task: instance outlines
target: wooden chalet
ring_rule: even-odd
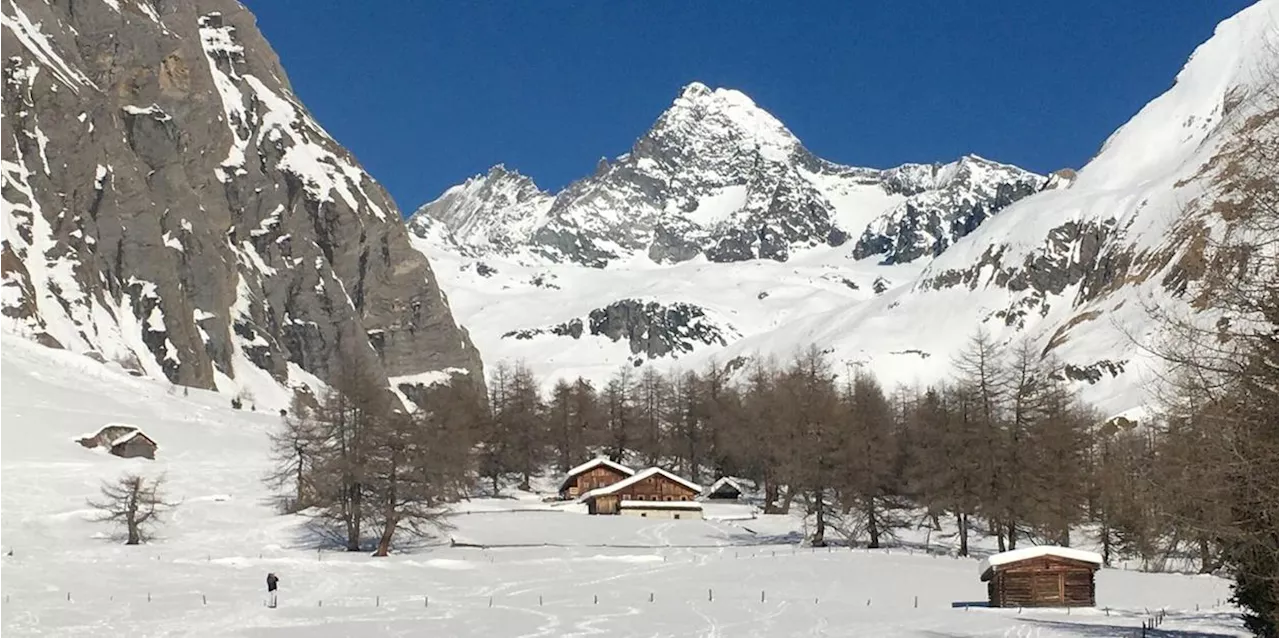
[[[703,491],[701,486],[660,468],[654,467],[643,470],[624,480],[584,493],[578,501],[587,504],[589,514],[613,515],[622,513],[624,501],[630,514],[649,516],[649,509],[654,510],[653,516],[657,516],[659,511],[666,512],[673,508],[664,508],[658,504],[673,503],[689,503],[679,508],[690,512],[689,518],[701,518],[701,506],[692,501]],[[646,509],[640,503],[649,503],[652,507]],[[696,517],[691,513],[697,511]]]
[[[598,488],[607,486],[634,475],[635,470],[612,461],[605,457],[598,457],[569,470],[559,487],[559,494],[562,499],[574,499],[585,493]]]
[[[987,582],[989,605],[993,607],[1087,607],[1096,605],[1095,586],[1095,572],[1101,567],[1102,559],[1097,553],[1055,546],[1037,546],[995,554],[980,563],[981,581]]]
[[[710,486],[704,493],[704,498],[711,500],[736,500],[740,498],[743,492],[739,483],[729,477],[722,477]]]

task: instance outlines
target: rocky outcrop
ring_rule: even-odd
[[[704,309],[696,305],[678,302],[667,304],[625,299],[591,311],[585,319],[577,318],[550,327],[514,330],[504,334],[502,338],[531,339],[540,335],[566,336],[579,340],[583,335],[602,336],[614,341],[624,340],[628,343],[631,354],[651,359],[688,353],[701,345],[725,346],[728,340],[738,336],[731,326],[722,326],[708,317]]]
[[[933,166],[929,173],[916,175],[913,181],[904,183],[901,179],[891,182],[910,195],[905,200],[873,221],[863,232],[851,253],[856,260],[877,256],[886,264],[910,262],[923,257],[935,257],[956,241],[972,232],[985,220],[1009,205],[1042,189],[1046,182],[1045,178],[1010,165],[1004,165],[971,155],[951,164]]]
[[[480,360],[465,331],[459,328],[425,258],[411,247],[398,210],[382,188],[315,121],[294,95],[276,56],[256,28],[252,14],[232,0],[45,3],[32,0],[4,0],[3,195],[5,202],[2,285],[4,330],[113,361],[183,385],[259,394],[259,404],[288,398],[270,389],[334,378],[344,366],[360,366],[384,376],[401,377],[451,368],[480,372]]]

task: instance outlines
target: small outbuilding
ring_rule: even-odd
[[[709,500],[736,500],[740,498],[743,492],[739,483],[730,477],[722,477],[710,486],[704,493],[704,497]]]
[[[623,502],[671,503],[682,502],[692,502],[703,491],[701,486],[660,468],[654,467],[639,472],[630,477],[607,486],[595,489],[585,493],[579,498],[579,502],[587,505],[589,514],[617,515],[621,513]],[[701,511],[700,504],[697,511]]]
[[[124,458],[130,458],[141,457],[154,460],[158,445],[155,441],[136,427],[122,424],[110,424],[100,429],[95,435],[82,437],[76,441],[83,446],[89,448],[104,448],[113,455]]]
[[[1096,607],[1095,574],[1102,564],[1102,557],[1093,552],[1054,546],[1036,546],[999,553],[989,557],[980,563],[981,580],[987,583],[989,604],[993,607]]]
[[[610,485],[634,475],[635,470],[615,462],[605,457],[598,457],[573,468],[568,471],[558,490],[561,499],[574,499],[591,490]]]

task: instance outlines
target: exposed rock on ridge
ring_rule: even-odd
[[[410,247],[398,210],[382,188],[316,122],[295,97],[276,56],[256,28],[252,14],[232,0],[79,2],[54,7],[34,0],[5,0],[3,5],[4,91],[3,197],[5,201],[2,292],[5,331],[120,363],[183,385],[257,394],[260,405],[288,400],[282,387],[333,378],[340,366],[360,366],[386,377],[407,377],[447,369],[480,372],[480,360],[465,331],[457,327],[425,257]]]

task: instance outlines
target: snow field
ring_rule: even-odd
[[[0,557],[3,594],[0,629],[7,636],[420,636],[781,636],[808,635],[928,636],[1029,635],[1049,636],[1132,635],[1153,610],[1170,610],[1162,629],[1243,636],[1228,607],[1214,605],[1229,595],[1226,581],[1213,577],[1103,570],[1098,575],[1098,598],[1112,610],[1005,610],[953,608],[953,604],[985,599],[975,560],[925,554],[918,538],[892,551],[796,548],[802,524],[789,516],[756,516],[747,505],[708,503],[705,521],[655,521],[625,517],[586,517],[579,506],[542,503],[540,494],[460,503],[446,538],[413,546],[387,559],[317,549],[317,540],[299,517],[275,515],[259,478],[267,467],[265,432],[276,423],[276,415],[231,410],[222,396],[192,390],[189,397],[70,353],[44,349],[14,338],[2,344],[0,419],[0,546],[15,555]],[[87,520],[84,499],[95,495],[99,481],[127,471],[168,475],[170,498],[183,501],[153,544],[129,548],[103,538],[106,529]],[[112,421],[137,425],[160,443],[157,461],[121,459],[80,447],[72,439]],[[280,608],[264,609],[266,572],[281,576]],[[988,552],[990,542],[975,540],[975,547]]]

